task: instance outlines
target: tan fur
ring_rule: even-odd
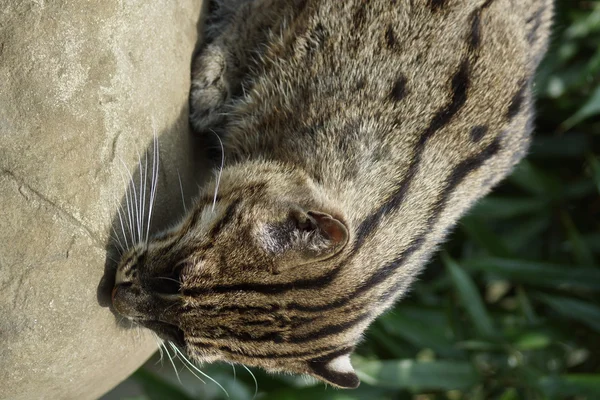
[[[178,227],[130,251],[121,264],[114,300],[115,308],[184,347],[194,360],[230,360],[277,371],[309,374],[340,387],[354,387],[359,384],[347,358],[369,323],[402,295],[459,217],[479,198],[486,194],[527,153],[532,115],[531,78],[545,50],[552,10],[551,0],[253,0],[224,0],[209,19],[207,41],[196,58],[190,99],[192,124],[200,134],[219,133],[225,146],[225,165],[214,213],[211,205],[216,182],[206,185],[194,209]],[[175,279],[182,284],[167,289],[160,277]]]

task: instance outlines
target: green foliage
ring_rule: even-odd
[[[600,399],[600,110],[600,1],[558,0],[552,48],[539,71],[536,89],[538,96],[537,129],[529,158],[518,166],[513,175],[464,218],[439,257],[431,262],[409,296],[374,323],[353,360],[363,384],[352,392],[335,390],[300,377],[272,376],[254,370],[258,383],[257,399],[299,400],[402,399]],[[137,399],[224,399],[226,395],[210,382],[205,385],[181,371],[184,386],[178,384],[167,361],[160,377],[150,372],[151,366],[141,368],[128,382],[138,384]],[[247,372],[238,367],[237,377],[228,365],[202,367],[226,388],[232,399],[253,399],[256,384]]]

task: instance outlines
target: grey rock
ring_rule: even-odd
[[[110,310],[111,273],[114,267],[111,233],[121,230],[116,208],[123,203],[130,172],[139,179],[138,154],[143,158],[156,132],[160,145],[158,198],[151,230],[158,230],[177,220],[183,211],[178,173],[188,205],[207,166],[196,158],[200,145],[189,136],[187,118],[187,98],[191,55],[197,38],[196,25],[200,11],[200,0],[108,0],[100,2],[0,0],[0,383],[0,399],[76,399],[97,398],[131,374],[157,349],[155,339],[147,330],[126,328]]]

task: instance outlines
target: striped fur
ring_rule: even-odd
[[[190,99],[192,124],[198,133],[219,132],[225,147],[225,166],[213,213],[214,181],[205,187],[194,208],[179,226],[130,251],[119,267],[114,300],[115,308],[184,347],[192,358],[206,361],[225,360],[281,371],[311,375],[340,387],[356,387],[359,382],[348,361],[350,353],[369,324],[403,294],[460,216],[509,172],[527,150],[532,123],[531,79],[545,50],[552,10],[552,0],[225,0],[213,3],[207,39],[196,58]],[[180,285],[168,285],[163,278],[180,281]]]

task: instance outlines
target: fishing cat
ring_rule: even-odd
[[[338,387],[353,388],[360,384],[348,358],[368,325],[403,295],[458,218],[511,170],[527,151],[532,124],[532,76],[546,48],[552,9],[551,0],[223,0],[210,2],[204,42],[193,63],[190,122],[197,134],[221,137],[224,148],[224,165],[216,198],[217,178],[203,188],[193,208],[178,226],[132,247],[121,259],[113,292],[114,309],[181,347],[193,360],[210,362],[222,360],[291,373],[308,374]]]

